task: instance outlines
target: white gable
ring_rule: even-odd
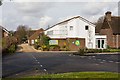
[[[86,43],[85,41],[86,47],[90,47],[88,43],[92,43],[92,48],[95,48],[95,25],[83,18],[78,16],[79,17],[75,17],[62,22],[57,24],[50,28],[45,31],[45,35],[46,34],[51,38],[85,38],[85,39]],[[86,31],[86,27],[87,25],[88,29]]]

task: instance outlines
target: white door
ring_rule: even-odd
[[[96,48],[101,49],[105,49],[106,47],[106,39],[96,39]]]
[[[34,44],[34,40],[31,40],[31,44]]]

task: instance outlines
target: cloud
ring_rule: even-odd
[[[110,10],[108,11],[112,11],[118,6],[116,5],[117,3],[101,2],[97,3],[93,2],[94,3],[88,3],[84,6],[83,11],[84,14],[94,15],[99,14],[101,14],[101,11],[103,13],[104,12]]]
[[[44,16],[43,18],[42,16],[39,22],[39,26],[44,28],[48,27],[48,26],[50,23],[52,19],[52,18],[48,16]]]
[[[10,30],[15,30],[18,25],[23,24],[28,25],[33,29],[39,29],[40,27],[47,28],[48,25],[52,26],[53,25],[57,23],[66,19],[66,18],[70,18],[74,16],[79,15],[84,18],[92,22],[96,21],[99,17],[103,16],[106,11],[112,11],[112,14],[115,15],[118,13],[118,9],[117,2],[69,2],[71,3],[65,2],[35,2],[31,2],[31,0],[26,0],[29,2],[17,2],[11,3],[11,2],[3,4],[3,13],[5,13],[1,16],[3,16],[2,20],[3,20],[5,26]],[[22,1],[24,0],[16,0],[18,1]],[[65,1],[67,0],[63,0],[61,1]],[[95,0],[91,0],[94,1],[96,1]],[[97,1],[99,0],[96,0]]]
[[[14,2],[118,2],[120,0],[14,0]]]
[[[16,7],[19,12],[21,12],[21,14],[24,14],[36,17],[40,16],[44,16],[44,13],[51,8],[54,4],[53,3],[49,4],[51,3],[46,3],[42,2],[44,3],[38,2],[26,2],[24,3],[18,3],[17,2]]]

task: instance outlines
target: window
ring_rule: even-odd
[[[70,26],[70,30],[73,30],[73,26]]]
[[[87,26],[85,26],[85,30],[88,30],[89,27]]]
[[[49,35],[53,35],[53,29],[52,31],[48,31],[47,34]]]

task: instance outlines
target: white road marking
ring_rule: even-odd
[[[101,62],[99,63],[103,63],[105,62]]]
[[[42,65],[39,66],[44,67]]]
[[[32,54],[32,56],[39,65],[41,63],[39,62],[38,61]],[[46,72],[48,70],[44,69],[42,69]],[[40,65],[40,67],[43,67],[43,65]],[[70,54],[69,56],[71,56]],[[73,56],[75,56],[74,54]],[[16,75],[18,75],[17,73]]]
[[[96,56],[91,56],[94,57]]]
[[[44,71],[47,71],[45,68]]]
[[[103,60],[101,61],[105,61],[107,60]]]
[[[116,63],[120,63],[120,62],[114,62]]]

